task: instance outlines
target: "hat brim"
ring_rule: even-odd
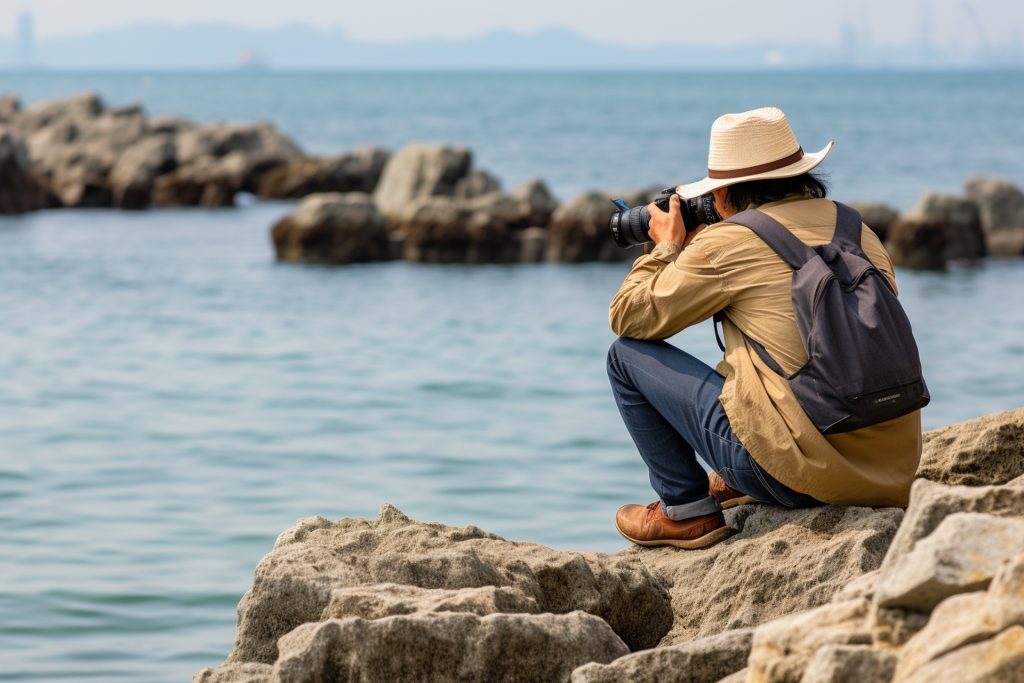
[[[716,179],[708,177],[696,182],[677,186],[676,193],[685,199],[698,197],[720,188],[757,179],[774,179],[792,177],[808,172],[820,164],[829,153],[834,145],[834,141],[830,141],[822,150],[814,153],[807,153],[795,163],[773,170],[741,177],[722,179]]]

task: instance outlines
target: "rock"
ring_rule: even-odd
[[[799,683],[890,683],[896,664],[897,658],[895,653],[887,650],[877,650],[865,645],[825,645],[817,650],[808,662]]]
[[[192,683],[276,683],[273,673],[273,667],[267,664],[247,662],[238,664],[227,664],[214,668],[206,668],[197,673],[192,679]]]
[[[851,580],[878,568],[904,514],[900,509],[827,506],[792,510],[766,505],[745,505],[726,511],[727,522],[739,532],[725,541],[707,549],[682,552],[669,548],[631,548],[619,554],[625,557],[636,557],[663,577],[670,586],[675,623],[663,646],[710,635],[723,630],[755,626],[778,617],[825,604]]]
[[[548,233],[547,229],[539,227],[530,227],[518,233],[519,244],[518,249],[520,262],[527,263],[538,263],[543,261],[545,257],[547,245]]]
[[[127,209],[143,209],[151,204],[154,184],[157,177],[174,170],[176,164],[174,138],[168,135],[158,135],[144,138],[125,150],[113,167],[110,173],[110,184],[112,189],[114,206]]]
[[[373,147],[366,147],[351,153],[328,157],[306,157],[295,159],[267,171],[260,178],[256,193],[261,197],[279,199],[295,199],[322,192],[354,192],[373,193],[389,155],[386,151]]]
[[[1024,517],[1024,479],[1019,478],[1001,486],[988,486],[978,487],[941,485],[924,479],[916,479],[912,486],[909,505],[902,523],[893,539],[882,565],[882,572],[912,551],[918,541],[930,535],[946,517],[958,512],[976,512],[1002,517]]]
[[[930,431],[924,434],[922,459],[917,476],[945,484],[978,486],[1004,484],[1017,477],[1024,475],[1024,407],[1015,410],[992,414],[980,418]]]
[[[11,131],[0,128],[0,214],[18,214],[43,208],[49,204],[49,198],[46,191],[36,180],[33,175],[26,145],[22,136]]]
[[[999,256],[1024,256],[1024,192],[1009,180],[1004,178],[975,177],[968,181],[965,188],[967,196],[976,202],[979,208],[982,228],[986,235],[990,253]]]
[[[456,589],[489,586],[513,587],[536,601],[539,611],[561,614],[581,609],[604,619],[626,644],[635,650],[655,646],[671,625],[672,614],[666,587],[634,558],[555,551],[537,544],[510,542],[474,527],[452,528],[438,524],[412,521],[391,506],[384,505],[377,520],[346,519],[331,523],[318,519],[300,521],[298,529],[284,532],[272,551],[258,565],[252,587],[240,601],[237,635],[230,662],[257,661],[271,664],[277,657],[277,639],[300,624],[319,621],[335,589],[388,582],[434,589]]]
[[[897,648],[905,644],[925,627],[928,621],[928,614],[909,609],[898,607],[881,607],[873,601],[869,618],[872,640],[876,647]]]
[[[645,650],[622,657],[608,664],[589,663],[575,670],[571,678],[571,683],[664,683],[668,681],[676,681],[690,683],[714,683],[744,667],[751,648],[753,629],[739,629],[676,645]]]
[[[926,627],[905,645],[900,652],[896,680],[906,679],[928,662],[939,658],[965,645],[988,639],[1015,625],[1024,625],[1024,554],[1018,554],[1013,561],[1005,563],[1000,569],[987,592],[966,593],[948,598],[936,607]]]
[[[12,123],[20,116],[22,109],[20,100],[12,93],[6,93],[0,96],[0,125]]]
[[[547,260],[567,262],[615,261],[634,259],[641,253],[639,248],[621,249],[613,242],[609,226],[610,218],[615,209],[610,196],[602,192],[591,191],[580,195],[555,209],[550,222]]]
[[[999,566],[1024,547],[1024,519],[1008,519],[977,513],[954,513],[945,518],[929,536],[918,542],[909,553],[899,556],[885,566],[876,582],[875,599],[881,607],[898,607],[927,611],[949,596],[986,588]]]
[[[209,157],[201,157],[177,168],[170,173],[157,177],[153,185],[152,201],[155,206],[187,206],[226,207],[233,206],[235,195],[244,189],[246,176],[249,171],[249,161],[243,152],[233,152],[221,158]]]
[[[551,216],[558,205],[545,183],[536,177],[525,181],[513,189],[509,194],[511,198],[524,200],[530,205],[529,225],[539,227],[544,227],[548,226]]]
[[[919,270],[944,270],[948,261],[946,256],[948,241],[947,232],[941,224],[901,218],[889,227],[887,248],[894,265]]]
[[[401,220],[393,219],[389,222],[392,232],[400,232],[404,237],[404,258],[409,261],[437,263],[502,263],[520,260],[519,250],[522,245],[516,233],[529,226],[531,208],[526,201],[498,194],[490,194],[472,199],[458,199],[435,197],[416,200]]]
[[[300,201],[294,212],[278,221],[272,229],[272,239],[278,260],[285,261],[317,263],[358,263],[387,260],[389,256],[389,242],[383,219],[369,195],[364,193],[321,193],[311,195]]]
[[[586,612],[576,611],[566,614],[495,614],[483,617],[462,613],[439,613],[396,616],[373,620],[354,618],[305,624],[281,638],[279,645],[281,654],[273,670],[281,683],[304,683],[314,681],[381,683],[410,680],[425,682],[474,681],[565,681],[572,670],[587,662],[609,662],[628,653],[627,647],[603,620]]]
[[[365,619],[374,619],[397,615],[439,612],[464,612],[483,616],[496,613],[538,613],[537,601],[513,587],[485,586],[452,590],[440,589],[428,589],[396,584],[376,584],[378,585],[340,588],[332,591],[330,601],[322,615],[322,619],[357,617]]]
[[[897,210],[886,204],[878,202],[847,202],[848,205],[855,209],[861,214],[862,220],[867,226],[873,230],[883,243],[887,240],[891,226],[898,220],[899,214]]]
[[[453,194],[457,198],[461,198],[468,199],[478,197],[494,192],[500,192],[501,184],[497,178],[488,172],[481,170],[476,170],[470,172],[467,176],[458,180],[455,185]]]
[[[19,129],[26,133],[32,133],[55,124],[59,121],[66,120],[79,120],[95,118],[105,111],[105,106],[97,94],[92,92],[88,92],[77,96],[37,103],[22,110],[16,118],[16,122]]]
[[[993,638],[959,648],[940,658],[928,663],[906,678],[897,679],[896,683],[935,683],[939,681],[954,681],[958,683],[1024,683],[1024,626],[1012,626]]]
[[[985,238],[981,225],[979,208],[975,201],[967,197],[962,197],[932,192],[924,194],[903,219],[910,221],[917,221],[923,224],[940,225],[944,231],[946,239],[945,257],[950,260],[973,260],[986,256]]]
[[[385,165],[374,194],[375,201],[385,216],[403,216],[409,213],[415,200],[429,197],[454,195],[456,184],[468,176],[472,163],[471,152],[466,148],[441,145],[411,144],[393,154]]]
[[[749,670],[745,668],[720,680],[718,683],[747,683],[749,674]]]
[[[867,621],[869,603],[865,600],[853,600],[844,602],[827,604],[809,611],[793,614],[759,626],[755,631],[748,663],[749,670],[748,679],[749,683],[799,683],[813,655],[823,646],[834,645],[870,645],[872,641]]]

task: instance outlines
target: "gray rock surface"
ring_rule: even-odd
[[[863,222],[876,233],[881,241],[885,242],[888,238],[891,226],[899,219],[899,212],[889,205],[878,202],[845,202],[850,206],[858,211],[861,215]]]
[[[0,127],[0,214],[17,214],[37,210],[46,207],[49,201],[46,190],[38,183],[33,175],[27,148],[23,136]]]
[[[569,262],[633,260],[643,252],[637,247],[630,249],[620,249],[613,241],[609,227],[610,218],[615,209],[608,194],[602,192],[592,191],[577,196],[556,209],[551,218],[547,260]]]
[[[442,613],[396,616],[373,620],[354,618],[304,624],[280,639],[280,657],[273,668],[280,683],[305,683],[311,681],[378,683],[413,680],[422,682],[479,681],[566,681],[571,671],[586,662],[609,662],[628,653],[628,648],[602,619],[584,612],[576,611],[566,614],[496,614],[483,617],[462,613]]]
[[[1007,519],[979,513],[954,513],[945,518],[930,535],[916,543],[911,551],[895,558],[883,568],[876,583],[875,599],[881,607],[900,607],[928,612],[948,596],[986,588],[1000,566],[1024,546],[1024,519]]]
[[[1024,625],[1024,553],[1020,553],[1011,561],[1002,566],[987,592],[974,592],[953,596],[940,603],[932,613],[927,626],[906,644],[899,653],[899,663],[896,673],[896,680],[906,679],[929,662],[969,644],[986,640],[1015,625]]]
[[[976,177],[968,180],[965,187],[966,194],[977,203],[980,211],[981,224],[986,235],[990,253],[999,256],[1024,256],[1024,192],[1007,178]]]
[[[506,263],[521,260],[519,232],[530,226],[532,209],[528,201],[496,193],[492,193],[470,199],[430,197],[414,200],[401,218],[392,217],[389,221],[390,229],[404,236],[404,259],[409,261],[437,263]]]
[[[889,650],[879,650],[867,645],[825,645],[816,650],[808,662],[799,683],[890,683],[896,665],[897,657],[895,653]]]
[[[332,591],[330,601],[321,616],[322,619],[354,617],[374,619],[397,615],[439,612],[465,612],[482,616],[495,613],[535,613],[539,611],[536,601],[515,588],[509,587],[485,586],[452,590],[419,588],[414,586],[395,584],[377,584],[377,585],[340,588]]]
[[[923,666],[908,677],[896,679],[894,683],[934,683],[947,681],[959,683],[1024,683],[1024,626],[1012,626],[993,638],[959,648]]]
[[[172,135],[160,134],[141,139],[124,151],[114,164],[110,172],[109,180],[112,190],[114,206],[129,209],[140,209],[148,207],[152,201],[153,188],[157,177],[174,170],[177,164],[175,142]]]
[[[835,645],[870,645],[872,641],[868,624],[869,604],[866,600],[861,599],[823,605],[815,609],[786,616],[759,626],[755,631],[748,663],[749,670],[748,679],[749,683],[800,683],[812,657],[821,647]]]
[[[945,233],[946,241],[945,258],[952,260],[973,260],[986,256],[985,236],[981,226],[981,219],[978,204],[970,198],[927,191],[902,219],[909,221],[916,221],[922,224],[941,226]]]
[[[226,664],[216,667],[203,669],[192,678],[192,683],[276,683],[276,679],[273,673],[273,667],[267,664],[247,662],[247,663]]]
[[[322,192],[354,192],[373,193],[389,156],[388,152],[374,147],[365,147],[350,153],[326,157],[304,157],[291,160],[284,164],[270,169],[260,176],[256,194],[261,197],[277,199],[295,199]]]
[[[753,629],[737,629],[701,639],[674,645],[645,650],[622,657],[609,664],[589,663],[572,672],[571,683],[716,683],[723,678],[745,667],[751,648]]]
[[[977,486],[1003,484],[1024,474],[1024,407],[1019,409],[991,414],[976,419],[926,432],[923,438],[923,452],[917,476],[946,484]]]
[[[481,170],[473,170],[465,177],[458,180],[455,184],[453,195],[457,198],[470,199],[486,195],[492,193],[500,192],[501,188],[501,183],[499,179],[487,171]]]
[[[415,200],[430,197],[445,196],[450,197],[454,195],[457,183],[469,175],[472,164],[472,154],[467,148],[442,145],[417,144],[409,145],[392,154],[385,165],[374,194],[375,200],[381,211],[387,216],[403,217],[409,213]]]
[[[675,624],[662,644],[671,644],[713,634],[723,630],[754,626],[778,617],[825,604],[850,581],[878,567],[903,517],[903,510],[893,508],[826,507],[792,510],[765,505],[745,505],[726,512],[727,523],[739,532],[727,540],[708,549],[683,552],[667,548],[631,548],[620,554],[637,558],[664,577],[671,588]]]
[[[1001,517],[1024,517],[1024,478],[1019,478],[1001,486],[948,486],[917,478],[912,487],[910,501],[903,521],[890,546],[882,565],[882,571],[911,551],[917,542],[931,534],[946,517],[957,512],[974,512],[985,513]]]
[[[533,178],[525,181],[511,190],[509,194],[512,198],[524,200],[530,205],[529,225],[536,227],[544,227],[548,226],[551,216],[558,205],[546,184],[538,178]]]
[[[321,193],[311,195],[300,201],[293,213],[279,220],[272,229],[272,238],[278,260],[297,262],[326,263],[355,263],[387,260],[390,255],[389,242],[383,219],[369,195],[364,193]]]
[[[666,588],[635,558],[555,551],[537,544],[511,542],[473,527],[456,528],[411,520],[391,506],[384,505],[377,520],[348,519],[332,522],[317,518],[302,521],[281,536],[273,549],[257,566],[253,586],[238,605],[239,621],[231,662],[253,661],[271,663],[277,658],[277,638],[303,623],[319,621],[336,588],[391,582],[420,587],[454,589],[487,586],[509,586],[534,599],[542,612],[565,613],[580,609],[600,617],[634,650],[655,646],[671,625],[672,615]]]
[[[890,225],[887,237],[887,248],[894,265],[919,270],[944,270],[947,264],[947,249],[949,242],[947,231],[941,224],[914,219],[901,218]]]

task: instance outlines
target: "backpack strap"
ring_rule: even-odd
[[[732,216],[722,222],[738,224],[748,228],[752,231],[771,248],[794,270],[799,269],[817,254],[778,221],[763,212],[756,209],[750,209]]]
[[[861,251],[862,219],[860,212],[840,202],[834,202],[837,210],[836,226],[832,241],[832,245],[852,247],[854,251]]]

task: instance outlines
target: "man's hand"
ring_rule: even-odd
[[[649,234],[654,244],[660,244],[666,242],[674,243],[682,249],[685,249],[697,234],[707,226],[701,225],[687,234],[681,212],[681,201],[678,195],[674,194],[669,197],[669,212],[662,211],[654,202],[647,206],[650,215]]]
[[[686,240],[686,232],[681,213],[680,197],[676,194],[672,194],[669,199],[669,212],[663,211],[653,202],[647,206],[650,217],[649,226],[649,235],[652,241],[656,244],[671,242],[682,248]]]

